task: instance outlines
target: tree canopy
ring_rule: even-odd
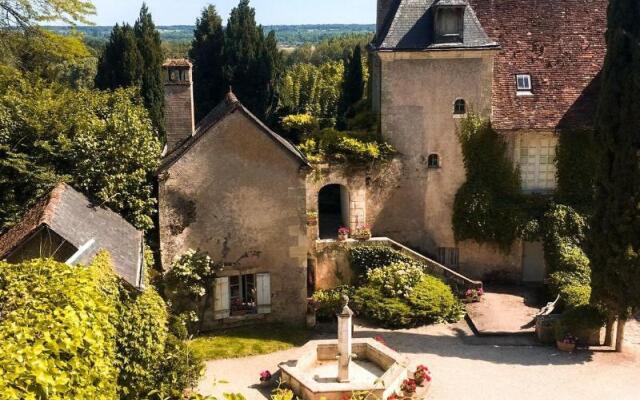
[[[152,216],[155,204],[152,194],[152,175],[158,163],[161,148],[146,110],[139,101],[135,91],[122,89],[111,92],[77,90],[55,83],[49,83],[33,75],[24,75],[7,67],[0,69],[0,227],[11,225],[33,201],[47,192],[59,181],[65,181],[121,214],[137,227],[143,229],[152,227]]]
[[[113,29],[108,42],[99,60],[98,69],[95,81],[97,88],[102,90],[136,86],[140,84],[144,63],[143,59],[138,47],[137,40],[134,30],[130,25],[126,24],[120,25],[116,24]]]
[[[82,23],[85,24],[92,24],[86,17],[95,14],[95,8],[92,2],[88,0],[4,0],[0,2],[0,8],[3,12],[0,13],[0,26],[9,27],[28,28],[37,23],[42,23],[60,21],[70,24]]]

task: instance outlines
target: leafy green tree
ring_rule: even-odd
[[[309,114],[321,120],[323,126],[332,127],[335,123],[341,92],[344,69],[342,62],[328,62],[318,66],[307,64],[297,64],[286,70],[280,83],[279,92],[279,112],[283,114]]]
[[[132,27],[127,24],[121,26],[116,24],[110,36],[109,40],[99,61],[98,69],[95,81],[96,87],[103,90],[120,88],[134,86],[138,86],[141,82],[141,78],[144,66],[144,61],[138,47],[136,35]]]
[[[134,30],[137,42],[137,46],[140,53],[143,64],[140,80],[140,89],[142,98],[160,138],[164,138],[165,133],[164,110],[164,89],[162,76],[163,52],[161,44],[160,35],[156,28],[148,9],[145,3],[143,3],[139,17],[134,26]]]
[[[87,24],[92,24],[86,17],[95,14],[95,8],[91,1],[83,0],[5,0],[0,2],[0,26],[6,27],[31,28],[34,24],[58,21],[62,21],[68,24],[82,23]]]
[[[147,229],[153,226],[152,217],[155,201],[152,195],[152,177],[157,165],[161,148],[145,108],[140,103],[133,89],[108,92],[85,90],[74,90],[58,84],[50,84],[33,75],[23,76],[15,70],[1,68],[0,73],[0,225],[5,227],[14,223],[34,200],[48,192],[57,182],[64,180],[122,215],[139,228]]]
[[[624,339],[624,326],[631,310],[640,308],[640,165],[637,158],[640,153],[640,48],[638,44],[640,40],[640,9],[636,0],[611,0],[608,12],[608,28],[606,36],[608,49],[602,74],[597,125],[596,143],[601,152],[596,181],[596,192],[595,211],[590,235],[591,243],[593,294],[594,300],[605,304],[610,313],[618,316],[617,351],[622,351]]]
[[[320,43],[308,42],[298,47],[286,56],[285,63],[287,66],[291,66],[302,63],[308,63],[318,66],[330,62],[335,62],[344,60],[357,45],[365,48],[372,39],[372,34],[368,33],[350,33],[322,40]]]
[[[189,55],[194,64],[193,74],[194,80],[194,93],[196,120],[198,121],[205,117],[223,98],[228,88],[224,78],[224,31],[221,18],[212,4],[202,10],[201,17],[197,20],[194,32],[194,37]]]
[[[265,38],[262,27],[257,25],[255,18],[255,9],[251,8],[248,0],[240,0],[239,5],[232,10],[225,32],[225,69],[224,67],[226,81],[232,86],[235,93],[242,102],[254,113],[260,118],[266,119],[276,101],[275,87],[281,62],[274,31]]]

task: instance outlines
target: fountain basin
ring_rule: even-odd
[[[279,364],[282,382],[290,387],[296,395],[304,400],[340,400],[354,392],[368,392],[380,399],[385,399],[394,392],[399,392],[403,380],[407,378],[407,361],[398,353],[373,339],[353,339],[352,348],[353,359],[350,364],[350,382],[338,382],[337,376],[338,366],[338,342],[334,340],[309,341],[303,348],[304,356],[297,360]]]

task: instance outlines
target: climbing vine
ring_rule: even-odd
[[[507,154],[507,145],[503,138],[493,129],[489,121],[475,114],[471,114],[462,120],[458,134],[462,149],[467,180],[457,192],[454,203],[453,224],[454,233],[457,241],[474,240],[480,243],[494,243],[507,252],[513,243],[520,235],[527,220],[521,206],[520,180],[519,171],[513,165]]]

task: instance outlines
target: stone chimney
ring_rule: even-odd
[[[389,14],[395,6],[397,2],[401,0],[377,0],[377,17],[376,34],[379,35],[382,28]]]
[[[170,152],[175,149],[176,145],[180,142],[193,134],[195,130],[195,122],[193,92],[192,69],[192,63],[185,59],[167,59],[163,65],[164,88],[165,92],[165,113],[167,144],[167,151]]]

